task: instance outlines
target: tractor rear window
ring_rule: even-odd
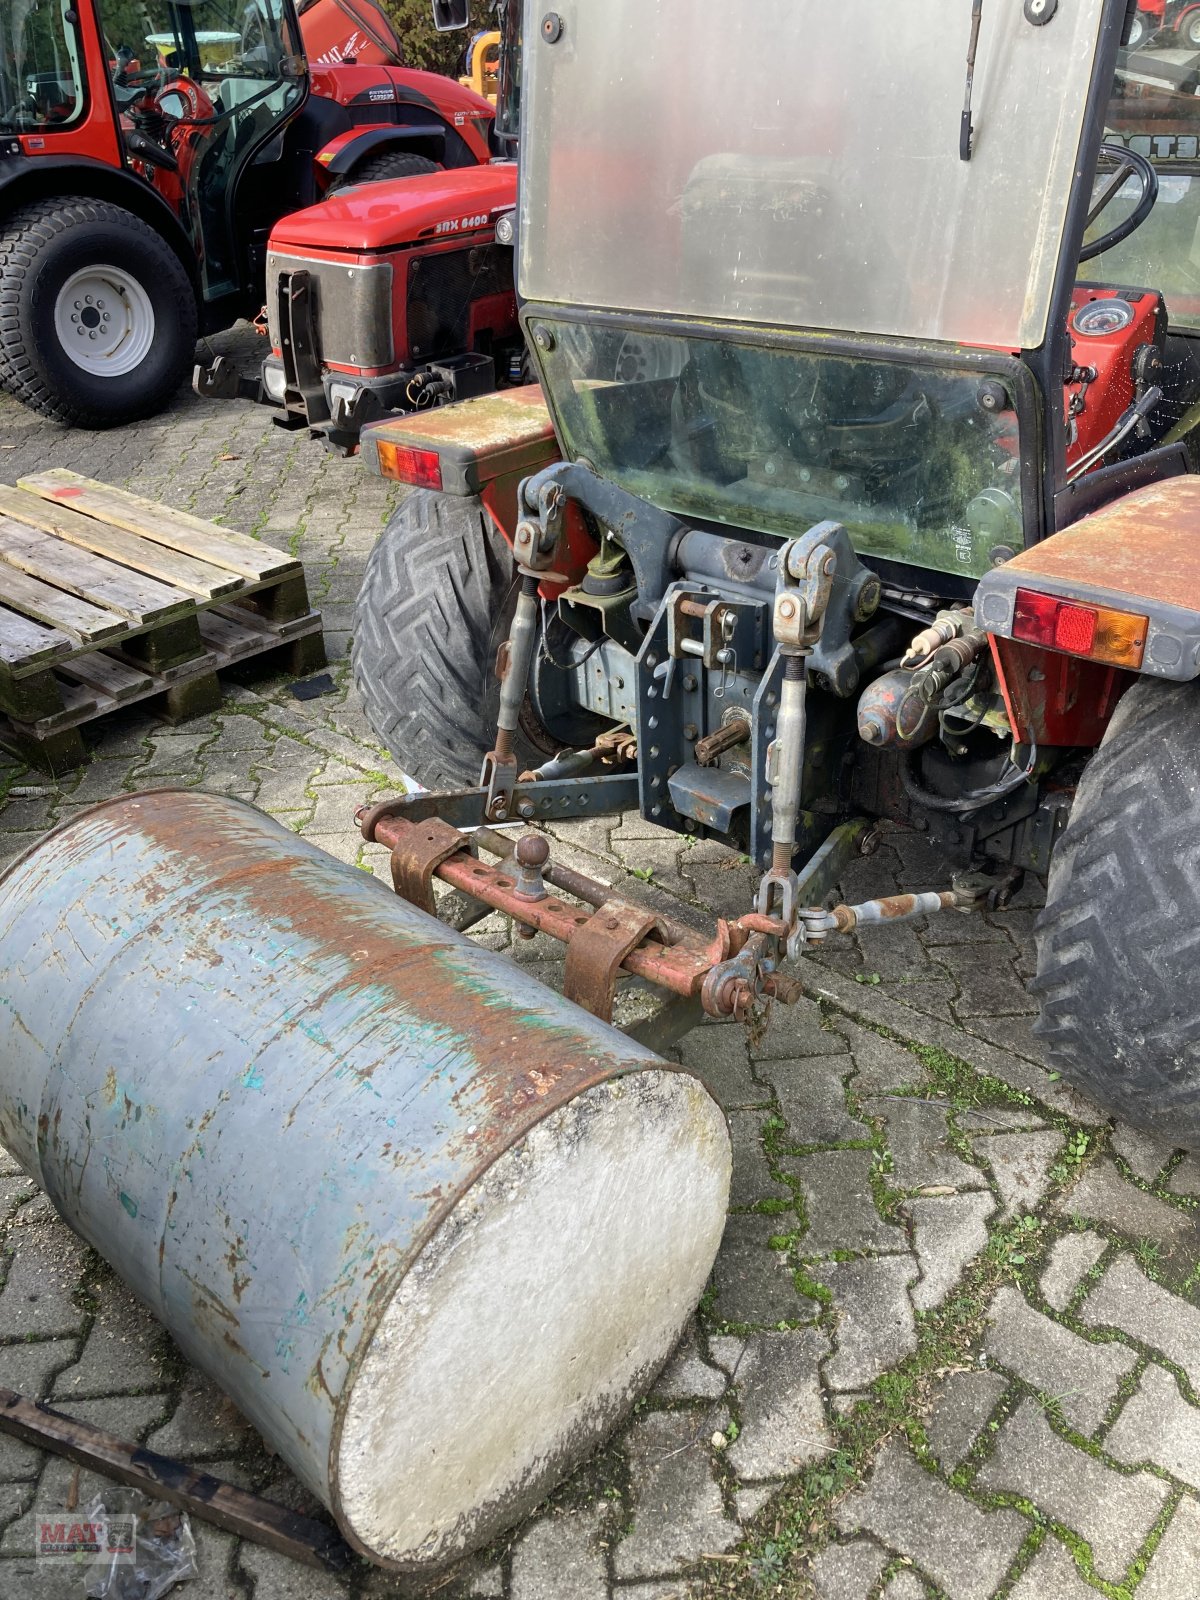
[[[24,132],[67,126],[76,120],[83,110],[84,94],[75,30],[65,21],[70,0],[16,0],[15,4],[0,5],[0,132]]]
[[[968,577],[979,577],[994,563],[998,550],[1023,547],[1018,429],[1013,399],[1000,376],[703,338],[534,318],[535,344],[567,449],[628,490],[677,514],[785,536],[799,534],[826,517],[844,523],[860,553]]]
[[[959,158],[972,7],[964,0],[558,0],[544,27],[526,37],[521,166],[521,294],[529,300],[994,346],[1011,351],[1042,344],[1081,136],[1102,8],[1101,0],[1066,0],[1045,17],[1016,0],[983,0],[972,99],[973,144],[969,161]]]

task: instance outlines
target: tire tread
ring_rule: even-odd
[[[1200,845],[1195,824],[1200,786],[1200,692],[1193,683],[1168,684],[1142,679],[1125,694],[1080,783],[1069,823],[1052,861],[1046,905],[1036,924],[1037,972],[1032,988],[1042,1007],[1035,1029],[1063,1075],[1106,1107],[1135,1125],[1183,1144],[1200,1147],[1200,987],[1195,978],[1200,950]]]
[[[93,407],[57,392],[46,382],[22,329],[22,305],[40,270],[40,255],[57,237],[82,224],[97,223],[127,229],[144,252],[166,251],[177,267],[176,308],[187,354],[178,371],[149,388],[135,412],[142,417],[160,410],[187,375],[195,346],[197,319],[195,299],[185,271],[159,233],[134,214],[107,201],[71,195],[33,202],[14,211],[0,223],[0,386],[32,410],[66,426],[103,426],[136,419],[127,409],[119,415],[96,411]]]
[[[366,157],[332,186],[334,190],[363,183],[400,179],[432,173],[440,170],[437,164],[428,158],[407,152],[392,151]]]
[[[458,787],[477,783],[482,759],[494,739],[494,696],[489,693],[493,657],[513,580],[512,555],[477,498],[413,491],[402,504],[371,551],[356,607],[352,648],[353,673],[369,723],[403,769],[428,788]]]

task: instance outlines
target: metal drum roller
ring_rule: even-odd
[[[243,803],[198,792],[161,791],[117,799],[83,813],[19,859],[0,881],[0,1137],[77,1232],[102,1253],[334,1515],[347,1539],[371,1559],[407,1570],[433,1569],[478,1546],[526,1512],[612,1429],[663,1363],[701,1294],[722,1233],[731,1163],[724,1117],[699,1082],[552,992],[503,957],[478,947]]]

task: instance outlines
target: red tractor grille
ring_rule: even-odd
[[[410,358],[422,362],[449,357],[474,348],[479,327],[476,314],[481,301],[492,299],[505,300],[513,295],[513,250],[493,243],[421,257],[416,255],[409,261],[407,304]]]

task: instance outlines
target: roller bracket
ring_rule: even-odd
[[[712,968],[705,978],[701,992],[703,1008],[710,1015],[718,1017],[728,1016],[741,1023],[752,1023],[759,999],[769,1000],[768,986],[774,974],[768,953],[774,948],[774,939],[769,934],[754,933],[737,954]]]
[[[437,819],[412,826],[391,851],[391,869],[394,890],[399,896],[432,916],[435,912],[432,882],[438,867],[453,856],[469,849],[469,841],[454,828]]]
[[[597,910],[570,940],[567,950],[563,993],[566,997],[602,1020],[611,1021],[617,976],[624,960],[658,925],[658,915],[638,907],[617,902],[609,902]]]

